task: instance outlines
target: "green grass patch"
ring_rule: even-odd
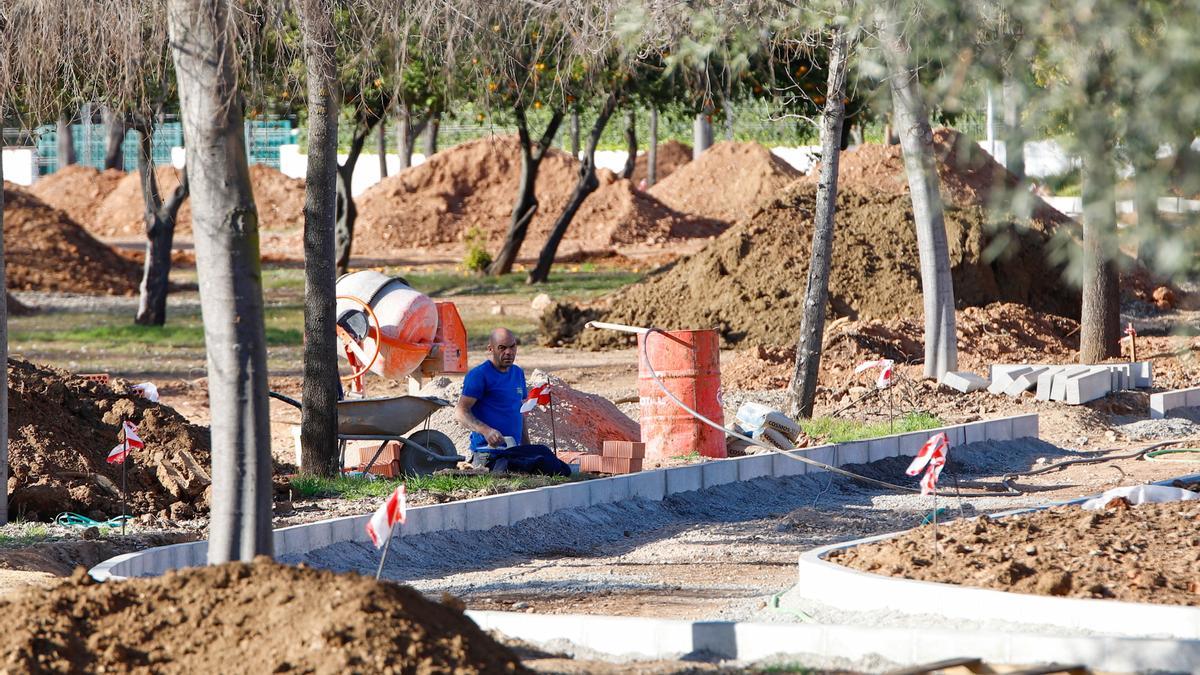
[[[302,475],[291,478],[291,487],[295,494],[303,498],[328,498],[333,497],[347,499],[382,498],[391,493],[399,483],[404,483],[409,494],[427,493],[451,494],[461,492],[488,492],[493,493],[508,492],[558,484],[572,480],[565,477],[553,476],[511,476],[439,474],[430,476],[410,477],[400,480],[379,479],[375,480],[354,476],[332,478]]]
[[[0,533],[0,547],[5,546],[26,546],[47,541],[51,538],[47,525],[40,523],[29,523],[23,525],[18,533],[12,534]]]
[[[847,419],[828,417],[819,417],[801,422],[802,428],[808,436],[820,439],[825,442],[836,443],[868,439],[894,434],[904,433],[939,427],[943,425],[942,421],[931,414],[912,412],[896,418],[893,425],[886,421],[866,423]]]
[[[451,297],[459,295],[499,295],[532,297],[540,293],[546,293],[554,297],[569,297],[583,299],[598,296],[634,283],[642,278],[642,274],[624,271],[582,271],[591,267],[559,264],[552,271],[551,280],[545,284],[529,285],[525,283],[526,273],[514,273],[497,277],[481,277],[471,274],[452,272],[393,272],[405,277],[416,289],[433,297]],[[568,271],[573,267],[580,267],[581,271],[575,272]]]
[[[64,315],[53,314],[57,321],[12,322],[10,337],[12,343],[39,343],[84,344],[90,347],[105,348],[137,347],[204,348],[204,326],[198,314],[180,314],[169,316],[165,326],[145,326],[134,324],[131,316],[106,315],[72,315],[69,325],[64,325]],[[303,309],[296,307],[270,307],[265,310],[267,346],[301,346],[303,341]]]

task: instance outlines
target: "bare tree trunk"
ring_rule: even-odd
[[[830,50],[825,106],[821,128],[821,163],[816,198],[813,238],[794,372],[790,389],[790,411],[793,417],[812,417],[820,367],[834,236],[841,140],[845,116],[844,97],[851,40],[845,29],[835,29]]]
[[[650,107],[650,113],[648,134],[649,134],[647,154],[647,175],[646,179],[648,188],[654,186],[657,181],[657,156],[658,134],[658,111],[656,107]]]
[[[77,163],[77,157],[75,149],[73,129],[70,118],[61,113],[56,122],[56,146],[57,170]]]
[[[572,157],[578,159],[580,150],[580,120],[578,110],[572,110],[570,117],[570,152]]]
[[[552,228],[551,233],[540,254],[536,265],[527,278],[527,284],[540,283],[547,281],[559,246],[573,218],[588,196],[600,186],[596,175],[595,156],[596,147],[604,129],[616,108],[618,99],[618,91],[614,90],[607,99],[592,127],[583,159],[579,169],[579,179],[573,194]]]
[[[307,169],[304,232],[305,268],[305,339],[304,344],[301,437],[301,462],[304,473],[336,477],[340,472],[337,444],[337,393],[338,388],[336,318],[335,226],[337,210],[338,165],[337,160],[339,101],[332,0],[305,0],[301,7],[308,89],[309,160]],[[380,143],[385,146],[384,124],[380,122]]]
[[[352,248],[354,227],[357,215],[357,211],[352,192],[352,175],[367,139],[378,120],[373,120],[368,117],[362,117],[358,122],[345,163],[340,166],[337,172],[337,202],[335,236],[336,262],[338,272],[343,274],[347,272]]]
[[[427,161],[438,152],[438,139],[440,128],[440,123],[442,114],[440,110],[436,110],[431,112],[427,120],[425,132],[424,156]]]
[[[212,446],[212,498],[208,560],[212,564],[272,554],[272,499],[267,368],[257,215],[252,193],[243,134],[242,98],[237,89],[228,0],[167,0],[170,42],[177,78],[190,177],[193,184],[192,205],[195,247],[205,333]]]
[[[724,113],[725,136],[727,141],[732,141],[734,138],[734,116],[730,100],[726,97],[722,102],[722,106]]]
[[[902,149],[912,204],[919,249],[925,320],[925,352],[924,377],[937,379],[946,372],[957,369],[956,321],[952,281],[939,180],[934,165],[931,127],[923,99],[916,67],[912,63],[910,46],[902,35],[893,9],[883,11],[879,20],[880,42],[888,65],[894,120]]]
[[[711,146],[713,139],[711,123],[708,119],[707,113],[702,112],[697,114],[694,121],[693,134],[693,161],[699,159],[703,152]]]
[[[540,163],[551,145],[564,115],[562,111],[555,110],[549,123],[540,140],[534,145],[530,137],[524,109],[520,106],[515,106],[514,111],[516,117],[522,154],[522,167],[517,198],[512,213],[510,228],[500,252],[487,270],[489,276],[499,276],[510,272],[526,236],[530,224],[539,206],[535,190]]]
[[[1082,198],[1084,207],[1083,222],[1083,280],[1080,328],[1080,363],[1096,363],[1110,357],[1120,357],[1120,297],[1119,279],[1114,261],[1117,254],[1116,236],[1115,183],[1115,169],[1111,155],[1111,148],[1099,147],[1085,142],[1083,152]]]
[[[124,162],[123,145],[126,133],[126,120],[123,114],[107,106],[102,109],[102,116],[106,129],[106,147],[104,169],[111,169],[124,170]]]
[[[134,324],[161,326],[165,324],[173,239],[178,212],[188,195],[189,189],[187,169],[183,171],[178,185],[167,202],[163,203],[157,182],[152,151],[152,127],[148,119],[135,123],[139,138],[138,168],[142,191],[147,240],[143,273],[140,289],[139,305]]]
[[[407,104],[400,102],[398,110],[398,121],[395,134],[400,171],[411,167],[412,155],[411,132],[411,116]]]
[[[1002,113],[1005,147],[1005,164],[1008,171],[1024,182],[1026,175],[1024,149],[1025,137],[1021,116],[1024,98],[1024,89],[1016,79],[1010,75],[1003,82],[1002,94],[1003,98],[1002,107]]]
[[[636,112],[631,101],[629,107],[626,111],[625,116],[625,127],[624,134],[626,142],[627,157],[620,176],[625,179],[632,178],[636,165],[636,158],[638,150],[638,145],[636,127]]]
[[[8,317],[7,292],[0,299],[0,361],[6,366],[0,369],[0,525],[8,524],[8,493],[9,435],[8,431],[9,421],[7,364],[9,351],[7,321]],[[5,279],[4,230],[4,189],[3,162],[0,160],[0,279]],[[6,109],[5,92],[0,89],[0,131],[2,131]],[[0,155],[4,145],[3,133],[0,133]]]
[[[378,156],[380,176],[381,179],[388,177],[387,156],[387,135],[386,122],[382,120],[378,123],[376,151]]]

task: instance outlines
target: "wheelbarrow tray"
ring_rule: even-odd
[[[400,396],[342,400],[337,403],[338,421],[338,434],[345,436],[367,435],[374,436],[401,436],[423,422],[436,411],[449,405],[448,401],[435,397],[409,396]]]

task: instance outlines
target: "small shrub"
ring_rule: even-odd
[[[469,272],[482,274],[494,260],[486,248],[486,238],[480,228],[472,227],[466,233],[464,239],[466,247],[463,263],[463,267]]]

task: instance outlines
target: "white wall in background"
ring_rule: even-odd
[[[35,152],[33,148],[18,148],[4,148],[2,153],[3,180],[25,186],[31,185],[37,176]]]

